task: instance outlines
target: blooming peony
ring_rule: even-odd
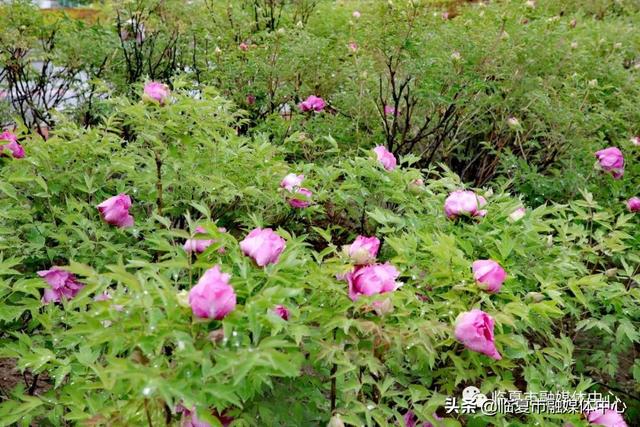
[[[585,413],[585,415],[590,424],[603,426],[610,427],[628,427],[622,415],[614,410],[608,409],[600,409]]]
[[[638,197],[631,197],[627,202],[627,207],[630,212],[640,212],[640,198]]]
[[[494,319],[488,314],[478,309],[474,309],[468,312],[461,313],[456,320],[455,331],[455,337],[470,350],[484,354],[496,360],[501,360],[501,356],[495,347],[494,340]]]
[[[311,205],[311,201],[310,200],[313,194],[311,191],[305,188],[297,188],[294,193],[303,196],[301,197],[297,197],[293,196],[289,198],[288,202],[292,207],[297,208],[305,208]]]
[[[7,150],[11,152],[13,157],[17,159],[22,158],[25,156],[24,148],[18,143],[18,140],[16,135],[9,131],[5,131],[0,134],[0,142],[5,141],[9,142],[6,144],[0,144],[0,156],[4,155],[3,151]]]
[[[385,115],[391,115],[398,116],[396,108],[390,105],[385,105],[383,110]]]
[[[280,187],[285,189],[289,191],[294,191],[294,189],[300,187],[304,179],[304,175],[298,175],[291,173],[284,177],[280,184]]]
[[[498,263],[492,260],[478,260],[473,262],[472,267],[474,278],[478,284],[479,287],[491,293],[495,293],[499,291],[506,278],[506,272]]]
[[[320,112],[325,108],[326,104],[323,98],[310,95],[305,101],[301,102],[298,106],[300,110],[304,112],[313,111]]]
[[[206,271],[195,286],[190,290],[188,295],[189,303],[195,316],[202,318],[207,318],[219,320],[223,318],[229,313],[234,310],[236,303],[236,295],[233,289],[229,284],[230,275],[226,273],[222,273],[218,264]]]
[[[104,221],[112,225],[123,228],[132,226],[134,222],[133,216],[129,214],[129,209],[131,205],[131,200],[129,196],[123,193],[105,200],[97,206],[97,208]]]
[[[378,161],[386,170],[391,171],[395,169],[397,165],[397,161],[394,155],[383,146],[377,146],[372,150],[375,152]]]
[[[355,264],[368,264],[374,262],[377,256],[380,245],[380,240],[376,237],[358,236],[352,244],[345,246],[346,251]]]
[[[622,152],[616,147],[610,147],[596,152],[595,155],[597,157],[600,167],[607,172],[611,172],[613,177],[616,179],[622,178],[624,171],[624,158]]]
[[[258,266],[263,266],[270,264],[277,263],[280,255],[284,251],[286,244],[285,240],[269,228],[256,228],[249,233],[245,239],[240,242],[240,248],[244,254],[254,259]]]
[[[290,312],[286,306],[282,305],[276,305],[273,310],[273,312],[284,320],[287,321],[289,320]]]
[[[143,99],[154,102],[164,105],[169,97],[169,90],[168,86],[162,83],[153,81],[145,84],[144,88]]]
[[[400,274],[394,266],[389,263],[378,264],[354,267],[354,270],[346,274],[346,278],[349,285],[349,297],[354,301],[358,299],[360,295],[369,296],[393,291],[400,287],[402,283],[395,281]]]
[[[249,48],[249,45],[245,42],[241,42],[238,47],[239,47],[239,49],[246,52]]]
[[[451,193],[450,194],[445,201],[444,210],[448,218],[453,219],[459,216],[464,215],[475,217],[484,217],[488,211],[479,209],[486,205],[486,200],[481,196],[477,196],[473,191],[465,190],[458,190]]]
[[[83,284],[78,282],[73,274],[58,267],[52,267],[51,269],[36,272],[38,275],[43,278],[50,288],[45,290],[42,300],[43,303],[48,303],[52,301],[59,302],[63,299],[72,299],[84,286]]]

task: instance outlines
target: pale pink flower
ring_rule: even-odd
[[[445,213],[449,219],[453,219],[461,216],[482,217],[486,215],[487,211],[481,209],[486,203],[484,197],[476,195],[473,191],[465,190],[456,190],[449,195],[445,201],[444,207]]]
[[[347,273],[346,278],[349,285],[349,297],[354,301],[358,299],[361,295],[369,296],[393,291],[400,287],[402,283],[396,281],[400,273],[394,266],[389,263],[379,264],[360,266],[356,266],[353,271]]]
[[[374,262],[377,256],[380,245],[380,240],[376,237],[368,237],[359,235],[352,244],[345,247],[350,258],[358,265],[367,264]]]
[[[622,415],[614,410],[610,409],[601,409],[585,413],[585,415],[590,424],[608,427],[628,427]]]
[[[240,248],[244,254],[253,258],[257,265],[262,267],[268,264],[273,264],[277,263],[281,254],[284,250],[286,246],[285,240],[269,228],[256,228],[249,233],[245,239],[240,242]]]
[[[236,303],[236,295],[233,289],[229,284],[230,274],[222,273],[219,265],[216,265],[205,272],[196,285],[189,292],[189,303],[192,309],[194,315],[200,318],[207,318],[219,320],[223,318],[229,313],[234,310]]]
[[[383,146],[377,146],[372,150],[375,152],[378,161],[386,170],[391,171],[395,169],[397,165],[397,161],[394,155]]]
[[[299,175],[293,174],[295,173],[290,173],[284,177],[280,184],[280,187],[285,189],[289,191],[294,191],[295,189],[300,187],[304,179],[304,174]]]
[[[521,207],[520,207],[515,210],[509,215],[509,219],[514,222],[516,222],[523,218],[526,214],[526,212],[525,208]]]
[[[497,293],[500,289],[507,276],[505,270],[496,262],[492,260],[478,260],[473,262],[472,267],[474,278],[478,284],[479,287],[491,293]]]
[[[161,105],[165,105],[170,93],[168,86],[162,83],[153,81],[146,84],[145,83],[143,97],[146,100],[158,103]]]

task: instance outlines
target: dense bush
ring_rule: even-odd
[[[118,2],[101,8],[102,18],[91,24],[41,17],[24,1],[4,5],[0,21],[7,30],[0,36],[0,83],[7,88],[17,126],[0,136],[0,357],[8,376],[25,375],[0,392],[0,425],[200,425],[198,420],[214,425],[412,425],[411,417],[436,426],[588,425],[583,414],[459,415],[445,412],[445,399],[472,385],[483,391],[613,391],[628,407],[624,417],[631,426],[638,416],[640,292],[638,214],[626,202],[638,191],[638,146],[631,141],[637,120],[639,38],[631,23],[640,11],[623,1],[605,14],[602,2],[549,2],[458,5],[414,2],[338,3],[309,0],[278,2],[257,0],[242,2]],[[27,79],[44,93],[63,80],[81,99],[58,112],[32,98],[21,105],[15,96]],[[462,328],[464,313],[482,309],[496,324],[479,345]],[[44,139],[32,132],[41,119],[50,128]],[[37,75],[30,64],[37,59],[52,63]]]

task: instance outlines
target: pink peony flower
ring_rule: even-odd
[[[630,142],[634,145],[636,146],[640,146],[640,136],[634,136],[630,138]]]
[[[608,409],[601,409],[585,413],[585,415],[590,424],[603,426],[610,427],[628,427],[622,415],[614,410]]]
[[[634,213],[639,212],[640,212],[640,198],[638,197],[631,197],[627,202],[627,207],[629,211]]]
[[[368,237],[359,235],[352,244],[345,247],[349,256],[354,262],[354,263],[359,265],[373,263],[377,256],[380,245],[380,240],[376,237]]]
[[[349,285],[349,297],[354,301],[358,299],[361,295],[369,296],[393,291],[400,287],[403,283],[395,281],[400,274],[394,266],[389,263],[379,264],[361,266],[356,266],[353,271],[346,274],[346,278]]]
[[[213,239],[198,239],[192,238],[185,241],[183,248],[187,253],[202,253],[217,240]],[[195,230],[196,233],[206,233],[205,229],[199,225]],[[226,229],[223,227],[219,227],[218,231],[222,233],[226,232]],[[218,249],[218,253],[224,253],[224,248],[222,247]]]
[[[11,151],[13,157],[17,159],[24,158],[25,154],[24,149],[19,143],[16,135],[9,131],[5,131],[0,134],[0,141],[7,141],[7,144],[0,144],[0,156],[4,155],[3,151],[6,150]]]
[[[240,248],[244,254],[253,258],[257,265],[262,267],[268,264],[274,264],[278,262],[280,254],[284,251],[286,244],[285,240],[269,228],[256,228],[249,233],[245,239],[240,242]]]
[[[284,320],[287,321],[289,320],[290,312],[286,306],[282,305],[276,305],[273,310],[273,312]]]
[[[305,208],[310,206],[311,202],[310,200],[313,194],[310,190],[300,187],[302,188],[298,188],[294,191],[296,195],[297,194],[303,196],[299,198],[294,196],[292,196],[288,201],[289,205],[295,208]]]
[[[392,115],[397,116],[398,114],[396,108],[390,105],[385,105],[383,110],[385,115]]]
[[[596,152],[595,155],[597,157],[600,167],[607,172],[611,172],[614,179],[618,179],[622,177],[624,172],[624,158],[622,152],[616,147],[610,147]]]
[[[304,179],[304,175],[298,175],[291,173],[284,177],[280,184],[280,187],[285,189],[289,191],[293,191],[301,185]]]
[[[348,45],[349,50],[354,53],[357,52],[358,48],[358,44],[352,41]]]
[[[206,318],[220,320],[224,318],[227,314],[234,310],[236,303],[236,295],[233,289],[229,284],[230,275],[226,273],[222,273],[218,264],[205,272],[198,282],[189,292],[188,299],[194,315],[200,318]]]
[[[321,112],[325,108],[326,104],[323,98],[312,95],[298,105],[299,109],[303,112],[313,111],[317,112]]]
[[[520,207],[515,210],[509,215],[509,219],[514,222],[516,222],[523,218],[526,214],[526,212],[525,208],[521,207]]]
[[[104,221],[112,225],[122,228],[124,228],[132,226],[134,222],[133,216],[129,214],[129,209],[131,205],[131,200],[129,196],[123,193],[105,200],[97,206],[97,208]]]
[[[85,286],[82,283],[78,282],[75,276],[72,273],[55,266],[48,270],[38,271],[37,274],[44,279],[46,283],[50,286],[50,289],[45,289],[42,301],[44,303],[48,303],[52,301],[59,302],[63,299],[69,300],[76,296],[79,291]]]
[[[383,146],[377,146],[372,150],[375,152],[378,161],[386,170],[391,171],[395,169],[397,165],[397,161],[394,155]]]
[[[145,84],[144,88],[143,99],[149,101],[158,103],[164,106],[170,94],[168,86],[162,83],[152,81]]]
[[[457,317],[455,328],[455,336],[457,340],[464,344],[467,349],[484,354],[496,360],[501,360],[501,356],[495,347],[494,340],[494,320],[489,314],[477,309],[470,310],[472,311],[462,313]]]
[[[248,105],[252,105],[255,104],[256,100],[256,97],[252,94],[250,94],[246,96],[246,102]]]
[[[473,262],[472,267],[474,278],[478,284],[479,287],[491,293],[497,293],[500,289],[506,278],[506,272],[498,263],[492,260],[478,260]]]
[[[403,418],[405,426],[406,427],[418,427],[418,422],[419,422],[415,414],[410,410],[408,410],[406,414],[405,414]],[[422,422],[422,427],[434,427],[432,423],[428,422],[424,422],[423,424]],[[434,412],[433,417],[438,420],[444,419],[440,417],[435,413]]]
[[[245,52],[249,50],[249,45],[247,43],[244,42],[240,43],[239,46],[238,46],[240,50]]]
[[[444,207],[445,213],[449,219],[454,219],[459,216],[466,215],[474,217],[484,217],[488,211],[479,209],[486,204],[486,200],[481,196],[477,196],[473,191],[465,190],[456,190],[449,195],[445,201]]]
[[[182,418],[181,422],[180,427],[213,427],[207,422],[199,419],[194,408],[190,410],[185,407],[181,404],[176,405],[176,413],[182,414]],[[233,420],[233,418],[223,414],[218,414],[216,410],[212,414],[219,420],[223,427],[228,427]]]

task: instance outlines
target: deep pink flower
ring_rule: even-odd
[[[349,285],[349,297],[354,301],[358,299],[361,295],[369,296],[393,291],[400,287],[402,283],[396,281],[400,273],[394,266],[389,263],[379,264],[361,266],[356,266],[353,271],[347,273],[346,278]]]
[[[105,200],[97,206],[97,208],[104,221],[112,225],[123,228],[132,226],[134,222],[133,216],[129,214],[129,209],[131,205],[131,200],[129,196],[123,193]]]
[[[194,287],[190,290],[188,298],[194,315],[200,318],[207,318],[219,320],[223,318],[229,313],[234,310],[236,303],[236,295],[233,288],[229,284],[230,274],[222,273],[219,264],[207,270]]]
[[[478,260],[473,262],[472,267],[474,278],[478,284],[479,287],[491,293],[497,293],[500,289],[506,278],[506,272],[498,263],[492,260]]]
[[[611,172],[614,179],[618,179],[622,177],[624,172],[624,158],[622,152],[616,147],[610,147],[596,152],[595,155],[597,157],[600,167],[607,172]]]
[[[304,175],[298,175],[291,173],[284,177],[280,184],[280,187],[285,189],[289,191],[293,191],[297,188],[300,187],[304,179]]]
[[[326,104],[323,98],[312,95],[298,105],[299,109],[303,112],[313,111],[318,112],[322,111],[325,108]]]
[[[456,190],[449,195],[445,201],[444,207],[445,213],[449,219],[454,219],[459,216],[466,215],[474,217],[481,217],[486,215],[487,211],[479,209],[486,204],[486,200],[481,196],[477,196],[473,191],[465,190]]]
[[[194,408],[190,410],[185,407],[181,404],[176,405],[176,413],[182,414],[181,427],[211,427],[211,425],[207,422],[199,419]],[[223,414],[218,414],[216,410],[211,413],[219,420],[223,427],[228,427],[234,419],[233,418]]]
[[[256,100],[256,97],[252,94],[248,94],[246,98],[246,103],[249,105],[251,105],[255,104]]]
[[[239,44],[239,49],[245,52],[248,51],[249,47],[249,45],[247,43],[243,42]]]
[[[375,152],[378,161],[386,170],[391,171],[395,169],[397,165],[397,161],[394,155],[383,146],[377,146],[372,150]]]
[[[455,328],[455,337],[470,350],[484,354],[496,360],[501,360],[501,356],[497,350],[494,343],[494,320],[489,314],[477,309],[470,310],[472,311],[462,313],[457,317]]]
[[[6,150],[11,151],[13,157],[17,159],[24,158],[25,154],[24,149],[19,143],[16,135],[9,131],[5,131],[0,134],[0,141],[7,141],[7,144],[0,144],[0,156],[4,155],[3,151]]]
[[[354,263],[359,265],[364,264],[368,264],[374,262],[377,256],[380,245],[380,240],[376,237],[368,237],[359,235],[352,244],[346,247],[350,258],[354,261]]]
[[[628,427],[622,415],[614,410],[610,409],[601,409],[599,410],[593,411],[585,413],[585,415],[590,424],[603,426],[610,427]]]
[[[418,420],[415,414],[410,410],[408,410],[406,414],[405,414],[403,418],[405,426],[406,427],[417,427],[418,425]],[[424,422],[423,424],[422,422],[422,427],[434,427],[432,423],[428,422]],[[435,412],[432,416],[437,420],[441,420],[444,418],[439,417]]]
[[[284,320],[287,321],[289,320],[290,312],[286,306],[282,305],[276,305],[273,310],[273,312]]]
[[[285,240],[269,228],[256,228],[249,233],[245,239],[240,242],[240,248],[244,254],[253,258],[257,265],[262,267],[268,264],[273,264],[278,262],[280,254],[284,251],[286,244]]]
[[[288,202],[292,207],[297,208],[305,208],[311,206],[311,198],[313,194],[310,190],[300,187],[302,188],[297,188],[294,193],[303,197],[299,197],[293,196],[289,198]]]
[[[387,115],[391,115],[398,116],[396,108],[390,105],[385,105],[384,108],[384,114]]]
[[[169,96],[169,90],[168,86],[162,83],[152,81],[145,84],[143,98],[150,101],[159,103],[161,105],[165,104]]]
[[[640,212],[640,198],[638,197],[631,197],[627,202],[627,207],[629,211],[634,213],[639,212]]]
[[[37,274],[44,279],[51,289],[45,289],[42,301],[44,303],[48,303],[52,301],[59,302],[63,299],[69,300],[76,296],[79,291],[85,286],[82,283],[78,282],[75,276],[72,273],[55,266],[48,270],[38,271]]]

